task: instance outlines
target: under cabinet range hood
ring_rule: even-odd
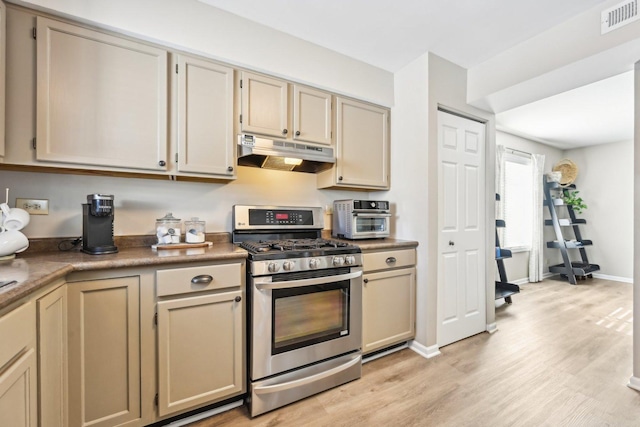
[[[335,163],[334,150],[330,147],[321,147],[297,142],[260,138],[253,135],[241,134],[238,138],[238,165],[271,169],[301,172],[315,173],[330,169]]]

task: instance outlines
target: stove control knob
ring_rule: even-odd
[[[286,271],[290,271],[294,269],[295,267],[295,262],[291,261],[285,261],[283,264],[283,269]]]
[[[349,256],[345,256],[345,264],[348,265],[354,265],[356,261],[355,258],[355,256],[351,255],[347,255]]]
[[[340,266],[344,265],[345,261],[345,259],[344,257],[336,256],[338,257],[334,257],[332,262],[334,266]]]
[[[278,272],[280,270],[280,266],[279,264],[275,262],[272,262],[268,264],[268,271],[272,273]]]
[[[309,268],[311,269],[315,269],[320,267],[320,260],[317,258],[311,258],[309,261]]]

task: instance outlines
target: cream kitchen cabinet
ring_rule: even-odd
[[[336,164],[333,168],[318,174],[318,188],[351,188],[365,190],[384,190],[390,188],[389,110],[378,106],[342,97],[335,97],[336,108],[335,127]]]
[[[168,51],[156,47],[85,28],[38,16],[37,21],[37,110],[36,157],[38,161],[100,166],[162,172],[167,170],[168,70]]]
[[[194,174],[231,179],[236,177],[236,166],[235,142],[233,134],[234,90],[234,69],[208,61],[184,55],[174,55],[174,66],[176,83],[177,111],[177,172],[183,175]]]
[[[331,94],[320,90],[297,84],[290,84],[285,81],[244,71],[241,75],[241,114],[239,127],[241,132],[246,133],[264,135],[273,137],[328,145],[332,145],[332,99]]]
[[[140,276],[122,277],[70,282],[67,289],[68,307],[68,376],[69,426],[89,426],[141,425],[141,357],[139,293],[140,289]]]
[[[0,162],[2,162],[5,152],[5,108],[6,100],[5,90],[6,58],[6,8],[4,2],[0,1]]]
[[[399,249],[397,250],[371,251],[363,251],[363,340],[362,349],[364,355],[415,338],[416,290],[416,249]]]
[[[68,376],[67,364],[68,360],[67,329],[67,285],[63,283],[56,288],[36,301],[37,309],[38,335],[38,365],[40,396],[39,402],[41,427],[63,427],[68,425],[67,411],[68,383]]]
[[[158,412],[161,417],[206,404],[214,403],[244,393],[246,389],[245,382],[244,305],[244,262],[158,270],[156,286],[157,298],[158,386]]]
[[[31,427],[36,427],[38,423],[37,378],[36,331],[36,324],[35,303],[28,302],[12,310],[0,317],[0,336],[2,340],[0,347],[0,426]]]

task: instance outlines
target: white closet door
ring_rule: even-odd
[[[485,221],[485,126],[481,123],[439,111],[438,116],[439,197],[438,278],[438,345],[443,346],[486,330],[485,235],[484,225]]]

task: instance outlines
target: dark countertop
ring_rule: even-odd
[[[165,265],[179,263],[218,261],[247,258],[246,251],[227,241],[228,242],[216,242],[208,248],[199,248],[154,250],[149,246],[130,247],[125,243],[116,242],[120,250],[117,254],[91,255],[75,250],[63,252],[59,251],[29,252],[17,255],[15,259],[0,261],[0,280],[16,280],[17,283],[0,288],[0,310],[33,293],[56,280],[62,278],[75,271],[84,271]],[[360,246],[363,251],[391,249],[415,248],[419,242],[385,238],[386,239],[352,240],[347,242]]]

